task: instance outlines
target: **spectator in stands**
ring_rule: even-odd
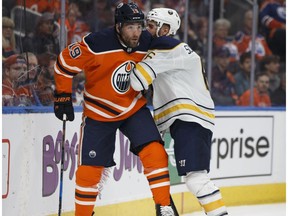
[[[49,53],[44,53],[46,54],[41,55],[39,59],[39,63],[41,70],[36,83],[35,87],[38,97],[40,101],[43,106],[52,106],[54,101],[54,92],[55,88],[54,75],[54,66],[56,62],[57,58],[57,56],[53,54]]]
[[[197,35],[195,29],[195,27],[191,19],[190,19],[191,17],[188,18],[187,33],[187,44],[194,50],[193,48],[195,48],[195,40],[197,40]],[[180,40],[184,40],[185,34],[185,22],[181,21],[180,27],[179,30],[176,35],[175,35],[172,37],[177,37],[178,36]],[[182,16],[182,20],[184,19]]]
[[[81,41],[82,37],[88,33],[89,31],[89,26],[84,22],[78,19],[78,15],[77,10],[76,10],[72,7],[70,8],[69,8],[67,13],[65,23],[67,31],[67,45],[68,45],[75,42]]]
[[[177,0],[164,0],[164,7],[169,8],[175,9],[177,12],[178,7],[181,2],[180,2]]]
[[[286,106],[286,73],[282,73],[280,74],[281,82],[279,88],[274,91],[271,95],[272,106]]]
[[[23,46],[24,52],[32,52],[36,54],[37,55],[42,54],[47,52],[55,54],[59,54],[60,50],[58,36],[54,34],[55,32],[54,17],[53,13],[45,12],[39,19],[37,23],[36,28],[34,33],[24,40],[24,44]]]
[[[16,45],[14,32],[13,32],[15,25],[13,20],[7,17],[2,17],[2,56],[3,60],[16,53]]]
[[[40,66],[39,68],[38,60],[35,54],[30,52],[25,52],[27,53],[22,53],[21,55],[25,60],[27,64],[27,79],[23,85],[24,86],[28,89],[31,95],[33,95],[32,101],[32,105],[42,106],[40,105],[42,105],[39,98],[39,93],[37,90],[36,83],[38,79]]]
[[[235,80],[235,86],[236,94],[240,97],[244,92],[250,88],[250,81],[251,63],[251,52],[244,52],[240,57],[239,65],[239,69],[234,76]]]
[[[73,78],[72,91],[72,99],[73,105],[77,106],[81,106],[82,105],[84,101],[83,94],[84,89],[85,79],[84,73],[79,73]]]
[[[268,89],[269,89],[269,78],[268,74],[264,73],[260,73],[256,75],[256,84],[253,93],[254,98],[254,106],[261,107],[267,107],[271,106],[271,102]],[[238,104],[240,106],[249,106],[250,104],[250,89],[246,91],[245,91],[239,99]]]
[[[189,14],[192,14],[198,17],[202,17],[203,16],[208,17],[209,15],[209,1],[197,0],[190,0],[189,3]],[[214,6],[215,8],[215,3]],[[183,2],[185,2],[184,0]]]
[[[2,2],[1,0],[2,6],[2,17],[11,17],[11,11],[15,5],[15,3],[16,5],[15,0],[3,0]]]
[[[114,11],[112,11],[111,4],[109,4],[109,1],[103,0],[95,0],[94,2],[93,0],[92,10],[89,10],[84,16],[84,21],[89,25],[89,29],[93,32],[98,31],[104,28],[111,26],[113,26],[114,22],[113,18],[114,16]]]
[[[4,66],[3,72],[4,74],[4,78],[2,82],[2,106],[29,106],[33,103],[31,102],[32,96],[27,88],[26,88],[19,84],[23,82],[26,80],[27,76],[27,67],[26,62],[24,58],[17,54],[14,54],[6,59]]]
[[[229,37],[229,32],[231,25],[230,21],[224,18],[219,18],[221,19],[218,19],[214,22],[213,49],[218,49],[222,47],[222,46],[226,46],[229,50],[230,54],[230,59],[229,59],[232,64],[239,60],[238,48],[237,47],[233,42],[233,38],[231,37]]]
[[[190,44],[188,43],[193,50],[205,60],[206,60],[207,56],[208,38],[207,33],[208,35],[208,21],[206,17],[199,17],[196,22],[195,31],[195,36],[191,38],[190,43]]]
[[[69,9],[74,9],[74,10],[77,15],[77,17],[81,17],[82,15],[79,9],[79,7],[77,3],[77,1],[65,0],[65,13],[66,15]],[[47,11],[49,12],[53,14],[54,14],[54,16],[55,20],[59,20],[61,16],[61,3],[62,5],[61,1],[57,0],[54,0],[54,7],[52,11]]]
[[[213,20],[216,20],[223,16],[222,11],[223,13],[223,8],[226,8],[228,4],[232,1],[230,0],[214,0],[213,15]],[[212,2],[208,1],[208,4]],[[235,5],[239,6],[236,4],[235,4]]]
[[[49,11],[51,11],[53,7],[53,3],[54,1],[49,0],[51,1],[35,0],[26,0],[25,3],[25,7],[32,10],[36,12],[43,13]],[[23,0],[17,0],[17,5],[19,6],[23,6]]]
[[[17,5],[20,6],[24,6],[24,1],[25,3],[25,7],[31,10],[36,12],[41,13],[49,12],[55,14],[57,17],[59,13],[60,15],[61,7],[61,1],[57,0],[27,0],[25,1],[21,0],[17,0]],[[68,6],[69,0],[66,0],[65,3],[65,7],[67,10]]]
[[[163,3],[156,1],[151,1],[150,9],[151,7],[151,9],[156,8],[164,8],[165,7],[164,3]]]
[[[235,45],[236,43],[238,49],[239,55],[243,54],[245,52],[251,51],[252,43],[252,39],[253,19],[253,12],[252,10],[248,10],[245,12],[243,24],[244,25],[242,30],[237,32],[235,36]],[[264,36],[258,33],[256,37],[255,53],[256,55],[257,60],[261,60],[265,55],[271,55],[272,53],[267,44],[266,40]]]
[[[25,59],[27,63],[27,73],[28,71],[27,78],[27,83],[30,84],[35,83],[37,79],[37,77],[39,73],[39,69],[38,60],[35,54],[31,52],[26,52],[21,54],[22,57],[25,58]]]
[[[227,43],[227,39],[231,25],[230,21],[226,19],[222,18],[223,19],[217,19],[214,23],[214,27],[213,34],[214,32],[213,39],[213,47],[217,48],[221,47]]]
[[[280,64],[280,60],[279,56],[274,55],[270,55],[264,57],[261,62],[261,71],[264,71],[269,77],[269,88],[270,94],[274,92],[278,87],[279,89],[280,83],[281,81],[279,76]]]
[[[286,59],[286,8],[285,4],[286,4],[285,0],[264,0],[260,6],[259,20],[263,27],[266,35],[265,36],[268,44],[273,53],[274,54],[280,56],[280,60],[284,62]]]
[[[214,101],[215,105],[220,106],[235,105],[238,98],[235,88],[235,80],[233,74],[228,70],[230,54],[228,47],[223,46],[213,51],[215,52],[214,53],[215,65],[212,69],[212,73],[211,94]]]
[[[48,79],[52,82],[54,87],[53,86],[53,90],[55,90],[54,73],[54,66],[56,62],[57,58],[57,56],[52,54],[49,57],[47,70],[46,77]]]

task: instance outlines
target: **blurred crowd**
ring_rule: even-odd
[[[285,0],[258,0],[259,9],[256,15],[257,21],[257,31],[255,49],[255,61],[252,65],[251,43],[252,39],[253,15],[252,5],[243,0],[214,0],[213,32],[212,73],[210,90],[216,106],[250,106],[250,85],[253,84],[253,106],[269,107],[274,106],[286,106],[286,9]],[[49,106],[53,105],[54,81],[53,76],[55,63],[60,52],[60,26],[61,9],[60,0],[26,0],[24,6],[22,0],[3,0],[2,19],[2,106]],[[185,39],[192,49],[202,57],[204,66],[207,67],[208,52],[209,0],[189,0],[188,19],[188,25],[185,26],[184,17],[186,0],[134,0],[145,13],[156,7],[166,7],[176,9],[182,18],[181,26],[176,37],[181,40]],[[108,0],[66,0],[65,33],[65,46],[81,40],[89,32],[97,31],[114,25],[114,12],[116,5],[120,2],[129,2],[131,1]],[[80,73],[73,79],[73,105],[82,105],[82,94],[84,87],[85,77]],[[254,65],[255,80],[250,81],[251,66]],[[221,9],[218,5],[223,5],[226,13]]]

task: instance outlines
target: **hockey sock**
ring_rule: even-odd
[[[221,216],[228,215],[224,202],[223,202],[221,194],[219,190],[212,182],[208,176],[206,170],[202,170],[204,171],[189,172],[185,178],[185,181],[188,188],[191,193],[196,196],[198,200],[203,208],[207,216]]]
[[[82,165],[80,166],[79,166],[76,172],[76,178],[75,199],[75,216],[88,216],[92,215],[93,210],[97,196],[99,192],[98,188],[98,184],[100,181],[104,167],[92,166],[86,166]]]
[[[154,202],[159,205],[164,206],[170,205],[170,182],[168,166],[168,156],[164,148],[160,143],[156,142],[152,142],[140,151],[139,156],[141,160],[144,167],[144,173],[149,183],[150,188],[153,195]]]

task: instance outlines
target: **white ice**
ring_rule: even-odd
[[[286,216],[286,203],[278,203],[277,204],[273,204],[255,205],[229,207],[228,205],[227,209],[229,214],[229,216]],[[181,216],[204,216],[206,215],[202,212],[193,212],[195,213],[188,214],[184,214]]]

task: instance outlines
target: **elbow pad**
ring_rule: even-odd
[[[147,90],[148,89],[150,84],[152,84],[153,81],[156,77],[156,73],[152,70],[153,69],[146,64],[148,63],[142,62],[141,62],[137,64],[130,76],[131,84],[132,88],[137,91]]]
[[[139,72],[136,68],[134,68],[132,73],[130,75],[130,81],[132,88],[136,91],[138,91],[147,90],[149,86],[147,82],[143,78]]]

